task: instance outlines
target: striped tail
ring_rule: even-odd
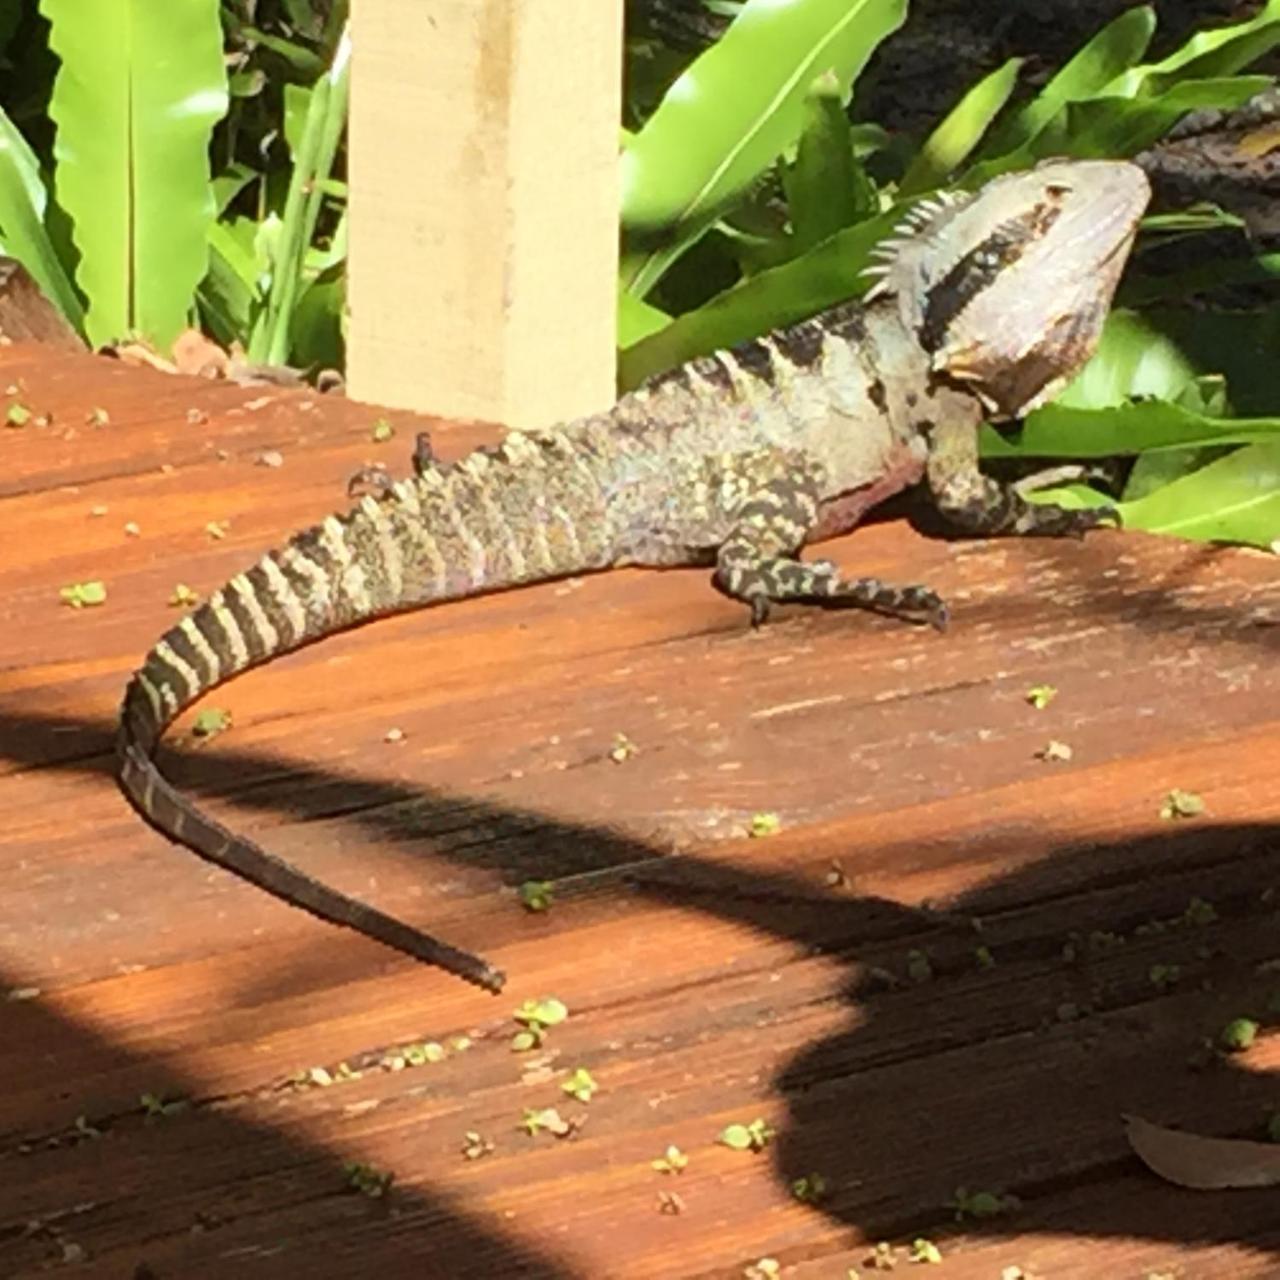
[[[476,511],[479,477],[490,465],[483,460],[471,467],[464,463],[445,479],[435,476],[396,485],[383,500],[366,499],[352,511],[299,534],[218,591],[159,640],[126,687],[117,748],[120,787],[144,818],[162,833],[279,898],[495,992],[503,987],[504,975],[480,957],[455,948],[323,884],[207,816],[162,776],[152,756],[159,738],[181,712],[203,694],[244,669],[375,616],[573,570],[548,556],[524,556],[518,545],[532,538],[546,549],[545,533],[505,529],[507,552],[521,557],[518,566],[501,549],[503,541]],[[498,491],[517,478],[508,470]],[[485,551],[491,535],[500,549]]]

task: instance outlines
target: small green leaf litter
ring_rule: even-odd
[[[5,419],[5,426],[13,428],[22,428],[29,422],[32,416],[32,411],[21,402],[13,401],[8,406]]]
[[[733,1150],[760,1152],[770,1143],[775,1131],[760,1117],[747,1124],[735,1123],[724,1127],[717,1141]]]
[[[572,1126],[561,1116],[556,1108],[525,1108],[521,1125],[531,1137],[544,1130],[558,1137],[565,1136],[572,1131]]]
[[[526,1000],[513,1014],[514,1019],[523,1025],[524,1029],[513,1036],[511,1046],[512,1052],[525,1052],[542,1045],[546,1030],[564,1021],[568,1016],[568,1010],[564,1003],[553,997],[546,997]]]
[[[99,579],[71,584],[60,589],[60,597],[63,602],[73,608],[77,609],[102,605],[106,601],[107,593],[104,583]]]
[[[1190,818],[1202,815],[1205,810],[1205,804],[1201,796],[1195,793],[1175,788],[1169,791],[1160,810],[1160,816],[1163,820],[1170,821]]]
[[[653,1170],[666,1174],[679,1174],[688,1166],[689,1158],[678,1146],[668,1144],[663,1156],[650,1162]]]
[[[1259,1030],[1258,1023],[1248,1018],[1242,1017],[1231,1020],[1219,1033],[1219,1042],[1222,1048],[1229,1052],[1243,1052],[1252,1046]]]
[[[200,597],[198,593],[185,583],[177,583],[174,588],[168,602],[171,607],[192,607],[199,603]]]
[[[753,838],[763,838],[777,833],[781,827],[780,819],[776,813],[770,812],[758,812],[751,816],[748,826],[748,835]]]
[[[192,732],[197,738],[208,740],[230,728],[232,723],[231,713],[225,709],[214,707],[207,707],[197,713],[193,721]]]
[[[395,434],[395,430],[392,424],[385,418],[380,418],[374,424],[371,431],[371,439],[375,442],[380,443],[385,442],[393,438]]]
[[[925,1238],[917,1238],[912,1243],[909,1254],[909,1261],[918,1264],[940,1264],[943,1260],[943,1256],[939,1248],[932,1242]]]
[[[563,1091],[580,1102],[589,1103],[600,1086],[587,1069],[579,1067],[560,1085]]]
[[[992,1218],[1014,1210],[1021,1205],[1017,1197],[984,1190],[971,1192],[962,1186],[955,1190],[952,1200],[948,1206],[954,1210],[957,1221],[962,1221],[967,1217],[978,1219]]]
[[[615,763],[621,764],[638,753],[638,747],[624,733],[617,733],[614,738],[613,743],[608,753],[610,759]]]
[[[1056,687],[1046,684],[1031,687],[1025,694],[1025,700],[1033,707],[1038,710],[1044,710],[1057,695],[1058,691]]]
[[[925,951],[916,949],[908,951],[906,966],[908,976],[913,982],[922,983],[930,981],[934,975],[931,962]]]
[[[827,1180],[820,1173],[812,1173],[795,1179],[791,1182],[791,1191],[794,1198],[801,1203],[816,1204],[826,1197],[828,1190]]]
[[[394,1173],[363,1162],[348,1162],[343,1165],[347,1186],[350,1190],[357,1191],[371,1198],[382,1198],[390,1188],[394,1180]]]
[[[540,913],[549,910],[554,900],[554,895],[552,882],[530,880],[522,883],[519,887],[518,893],[522,904],[529,912]]]

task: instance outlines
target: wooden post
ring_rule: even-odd
[[[614,400],[622,0],[354,0],[349,149],[348,387],[352,397],[440,414],[523,427],[543,425],[607,407]]]

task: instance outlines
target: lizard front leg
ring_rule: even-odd
[[[801,602],[833,607],[856,607],[931,623],[940,630],[945,626],[948,611],[935,592],[921,585],[897,586],[871,578],[844,579],[831,561],[802,562],[797,555],[819,520],[820,468],[797,453],[772,452],[758,456],[742,500],[735,509],[731,529],[718,548],[714,581],[724,593],[749,605],[753,627],[764,623],[774,603]]]
[[[978,535],[1082,536],[1086,531],[1104,525],[1118,525],[1119,513],[1110,506],[1076,510],[1052,504],[1031,504],[1025,500],[1017,485],[1006,486],[981,473],[978,462],[978,433],[971,422],[958,420],[933,427],[930,436],[926,476],[937,510],[962,531]]]

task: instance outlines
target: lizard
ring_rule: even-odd
[[[127,683],[116,750],[120,788],[144,818],[165,835],[286,901],[496,992],[505,978],[493,965],[325,885],[204,814],[160,773],[154,755],[159,738],[187,706],[240,671],[367,620],[416,607],[622,565],[712,567],[714,586],[747,606],[757,627],[782,602],[853,606],[944,627],[947,606],[929,587],[846,577],[832,561],[801,559],[803,546],[852,529],[867,509],[919,481],[947,523],[966,534],[1076,536],[1119,519],[1110,508],[1078,510],[1027,502],[1018,487],[999,484],[978,469],[978,435],[983,421],[1015,421],[1054,395],[1092,353],[1151,191],[1141,170],[1126,161],[1055,161],[995,178],[975,193],[934,197],[916,205],[878,251],[866,296],[651,378],[607,410],[543,430],[516,433],[445,465],[420,438],[410,479],[383,480],[348,509],[296,534],[217,590],[159,639]]]

